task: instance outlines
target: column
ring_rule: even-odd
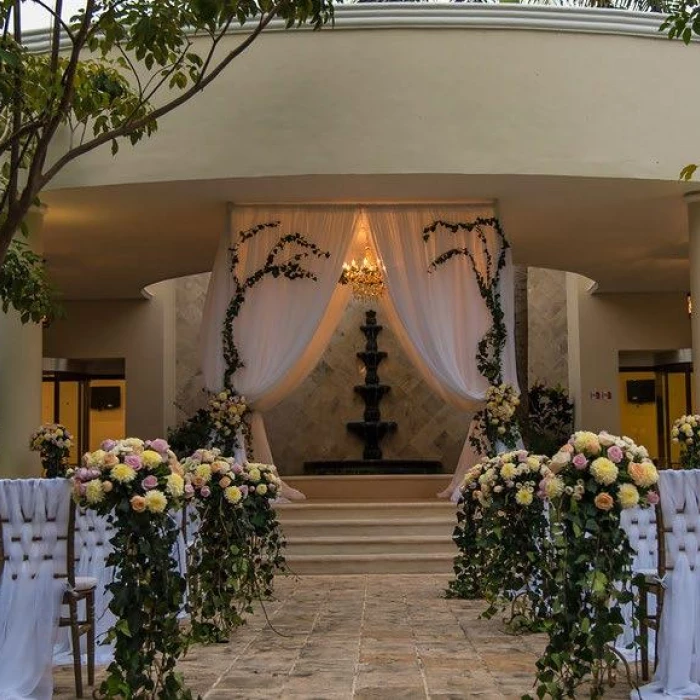
[[[685,199],[687,207],[690,250],[689,249],[690,277],[690,290],[693,307],[691,318],[692,352],[694,367],[694,382],[695,396],[700,398],[700,191],[685,194]],[[696,413],[700,408],[697,404],[693,408]]]
[[[19,477],[40,477],[40,463],[38,454],[29,451],[29,439],[31,434],[41,423],[42,377],[42,325],[30,323],[23,325],[16,310],[10,308],[7,314],[0,312],[0,478]],[[31,212],[27,220],[30,230],[30,243],[35,250],[41,251],[41,231],[44,211],[37,209]]]

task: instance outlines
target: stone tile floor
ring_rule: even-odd
[[[339,699],[462,699],[497,700],[516,698],[531,690],[536,659],[544,641],[540,635],[512,636],[505,633],[500,620],[484,621],[478,619],[483,603],[445,599],[442,595],[449,577],[429,575],[287,577],[279,581],[277,589],[278,600],[269,603],[236,632],[229,644],[193,648],[179,665],[192,689],[206,700],[222,700],[230,698]],[[74,698],[71,668],[55,669],[55,699]],[[622,679],[606,696],[612,699],[629,698],[629,688]]]

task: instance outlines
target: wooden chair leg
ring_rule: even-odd
[[[648,614],[648,590],[646,586],[640,586],[639,608],[640,626],[641,661],[642,671],[642,681],[649,681],[649,637]]]
[[[94,686],[95,670],[95,638],[96,634],[95,623],[95,602],[94,591],[90,591],[86,597],[86,621],[89,627],[87,631],[88,636],[87,641],[88,680],[88,686]]]
[[[73,656],[76,697],[79,698],[83,697],[80,638],[78,611],[77,601],[72,596],[68,603],[69,609],[69,616]]]

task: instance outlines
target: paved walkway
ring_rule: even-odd
[[[539,636],[508,636],[499,621],[478,621],[483,603],[445,599],[442,595],[448,577],[415,575],[411,576],[354,576],[286,578],[278,582],[278,601],[265,606],[274,629],[266,624],[265,615],[259,612],[246,625],[238,630],[229,644],[193,648],[180,665],[191,688],[208,700],[273,698],[318,699],[352,698],[361,699],[441,699],[476,698],[484,700],[514,699],[531,690],[535,662],[544,639]],[[74,696],[70,668],[56,670],[56,698],[66,699]],[[629,698],[629,688],[621,681],[606,697]]]

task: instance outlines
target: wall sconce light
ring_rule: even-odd
[[[692,315],[692,298],[690,292],[688,292],[686,297],[687,309],[688,316],[691,317]]]

